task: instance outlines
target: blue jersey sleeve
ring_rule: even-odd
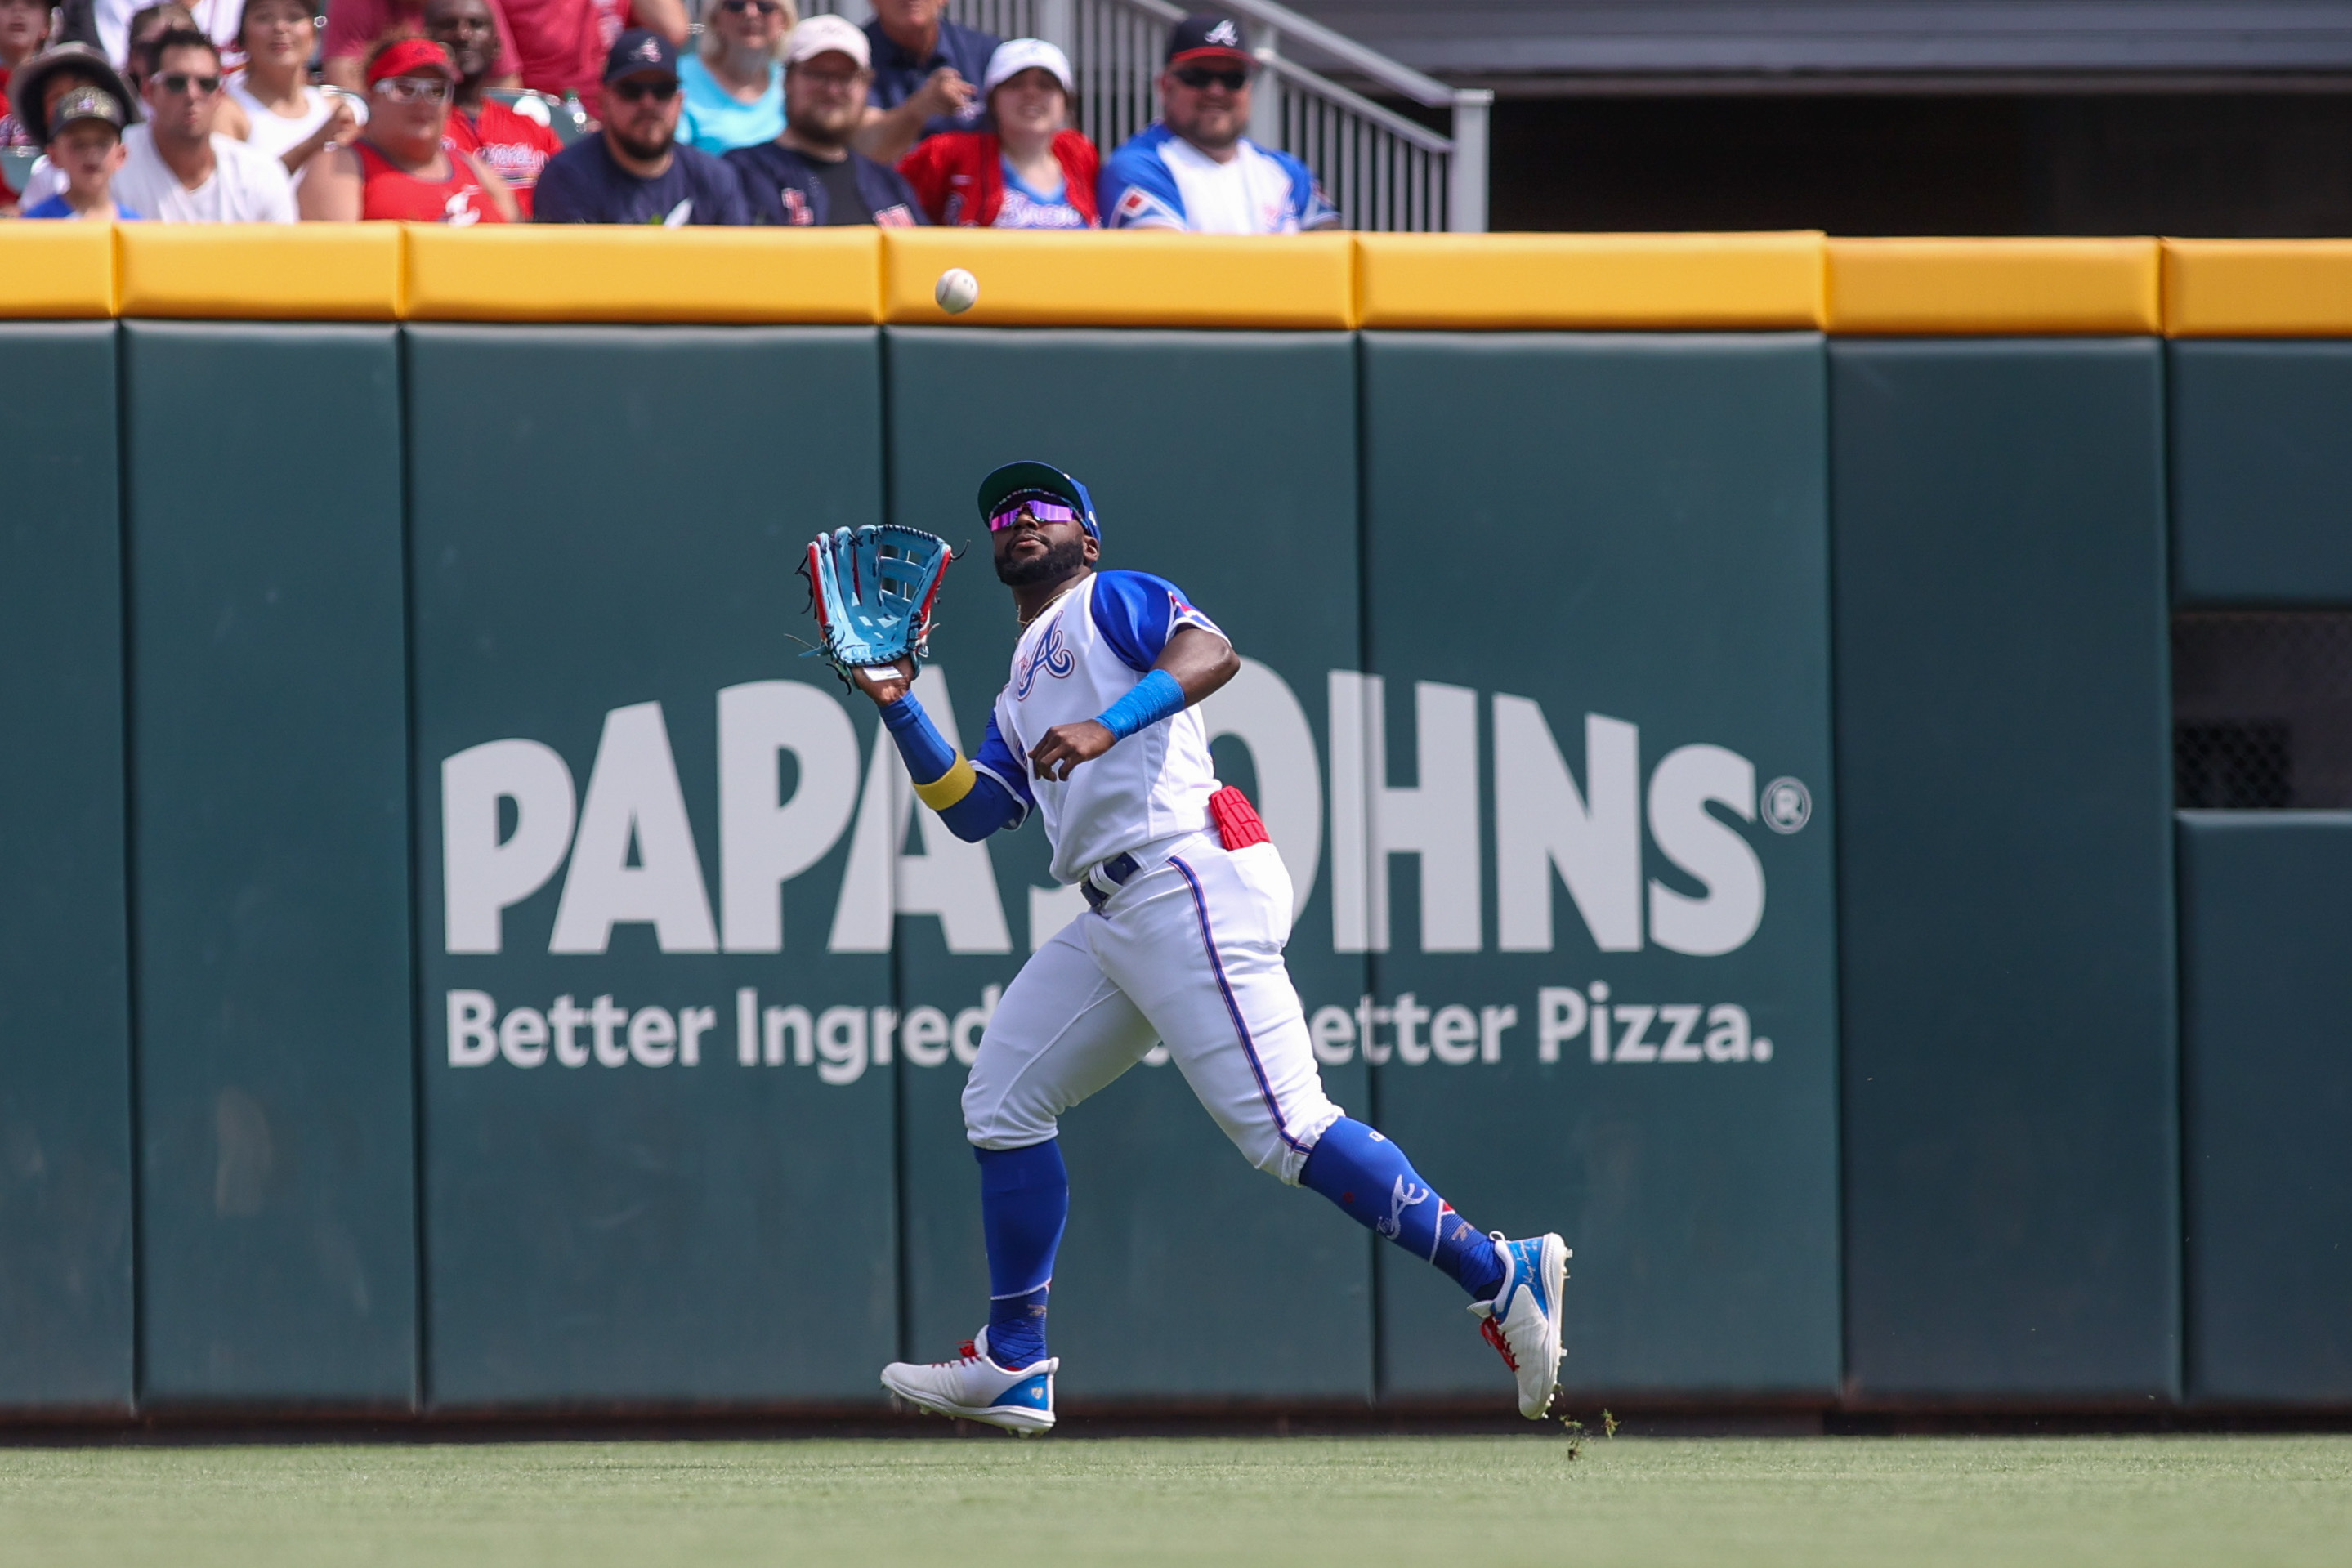
[[[1104,228],[1156,228],[1183,230],[1188,226],[1182,199],[1173,176],[1157,150],[1169,134],[1163,125],[1155,125],[1128,141],[1105,162],[1098,178],[1097,201]]]
[[[975,771],[995,780],[1018,802],[1018,810],[1007,827],[1017,827],[1035,804],[1024,760],[1015,756],[1001,733],[995,714],[992,710],[982,744],[970,760]]]
[[[1291,193],[1287,205],[1290,214],[1300,231],[1309,231],[1339,226],[1342,215],[1324,193],[1313,172],[1303,161],[1289,153],[1267,150],[1284,165],[1291,179]]]
[[[1214,622],[1190,604],[1179,589],[1166,580],[1142,571],[1113,570],[1097,573],[1092,590],[1091,610],[1096,626],[1121,662],[1141,674],[1153,668],[1178,626],[1197,625],[1222,637],[1225,635]]]

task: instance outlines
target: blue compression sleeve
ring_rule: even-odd
[[[1013,1150],[974,1150],[981,1166],[983,1232],[991,1279],[989,1353],[999,1364],[1013,1370],[1033,1364],[1046,1355],[1045,1323],[1050,1282],[1056,1251],[1066,1223],[1068,1202],[1067,1172],[1055,1139]]]
[[[1183,710],[1187,702],[1180,684],[1166,670],[1152,669],[1137,685],[1097,717],[1119,741]]]
[[[1301,1173],[1301,1184],[1325,1196],[1357,1220],[1454,1278],[1476,1301],[1491,1301],[1502,1288],[1505,1269],[1496,1246],[1429,1187],[1396,1145],[1365,1124],[1344,1116],[1320,1135]]]
[[[973,842],[1020,820],[1025,808],[995,778],[977,772],[940,734],[911,691],[882,710],[883,719],[905,761],[918,794],[960,839]]]

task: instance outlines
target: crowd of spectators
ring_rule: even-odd
[[[330,0],[322,36],[310,0],[173,0],[131,11],[119,0],[81,0],[54,11],[34,0],[0,0],[0,143],[44,152],[0,198],[18,216],[184,222],[407,221],[487,223],[1161,228],[1240,235],[1337,227],[1341,218],[1301,161],[1247,138],[1255,62],[1232,16],[1189,15],[1171,27],[1159,83],[1161,117],[1105,158],[1074,123],[1077,82],[1062,49],[1037,38],[1003,40],[948,19],[942,0],[877,0],[865,27],[831,14],[798,17],[793,0],[710,0],[697,37],[681,0]],[[577,101],[593,127],[568,143],[555,131],[550,103]]]

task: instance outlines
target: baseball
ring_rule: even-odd
[[[964,268],[950,268],[941,274],[935,287],[935,299],[941,308],[950,314],[961,314],[970,309],[979,298],[979,284],[973,274]]]

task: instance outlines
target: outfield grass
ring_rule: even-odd
[[[123,1565],[516,1563],[572,1568],[756,1563],[989,1564],[1202,1563],[1303,1565],[1415,1563],[1453,1568],[1839,1564],[2318,1564],[2352,1563],[2352,1437],[1592,1439],[1574,1462],[1558,1437],[1524,1437],[711,1442],[0,1450],[0,1563]]]

